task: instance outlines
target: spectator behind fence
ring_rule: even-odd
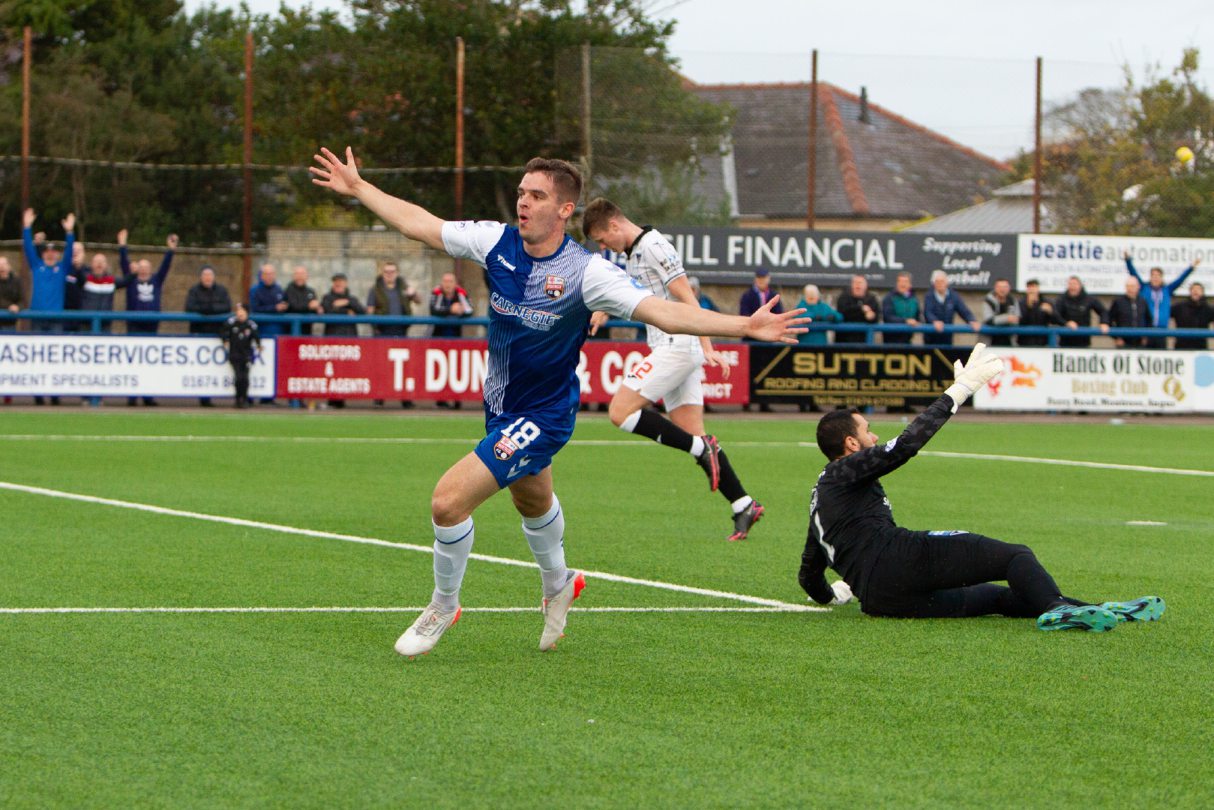
[[[797,307],[806,309],[805,316],[810,318],[812,324],[819,324],[836,323],[842,321],[842,315],[827,303],[821,300],[820,290],[816,285],[808,284],[803,288],[803,298],[798,302]],[[828,332],[812,329],[800,335],[798,341],[800,345],[822,346],[828,344]]]
[[[954,342],[952,333],[944,333],[945,327],[952,324],[958,317],[969,324],[974,331],[979,331],[981,326],[957,292],[951,289],[947,274],[942,270],[935,270],[931,276],[932,289],[924,296],[924,320],[935,328],[935,332],[924,334],[924,345],[950,345]]]
[[[327,315],[345,315],[353,317],[365,314],[365,309],[360,301],[349,293],[347,276],[343,273],[336,273],[331,278],[331,289],[324,297],[321,303],[322,312]],[[330,323],[324,325],[324,336],[357,337],[357,323]],[[328,402],[333,408],[345,408],[345,400],[333,399]]]
[[[249,311],[243,302],[237,302],[234,313],[222,326],[220,335],[234,371],[235,391],[235,407],[240,408],[248,408],[251,404],[248,394],[249,386],[250,365],[261,350],[261,340],[257,324],[249,318]]]
[[[120,263],[124,277],[134,274],[127,283],[127,312],[160,312],[162,308],[162,293],[179,241],[176,234],[170,234],[166,240],[166,251],[157,270],[153,274],[151,261],[143,258],[131,264],[127,248],[128,230],[124,228],[117,233]],[[128,321],[126,328],[128,334],[154,334],[158,332],[159,320]]]
[[[1108,332],[1108,315],[1106,309],[1095,297],[1088,294],[1077,276],[1072,276],[1068,279],[1066,292],[1053,303],[1058,320],[1069,329],[1085,328],[1090,327],[1092,316],[1096,316],[1098,325],[1103,333]],[[1090,347],[1091,339],[1089,335],[1075,336],[1062,335],[1059,339],[1059,345],[1065,347]]]
[[[24,290],[22,282],[18,274],[14,272],[7,257],[0,256],[0,308],[6,315],[18,313],[24,304]],[[4,324],[15,319],[4,317]]]
[[[840,294],[835,304],[845,323],[862,323],[873,324],[879,321],[880,304],[875,294],[869,291],[867,279],[862,275],[857,274],[852,277],[849,290]],[[866,343],[871,342],[869,334],[857,331],[836,331],[835,343]]]
[[[1047,327],[1059,324],[1057,316],[1052,304],[1041,297],[1039,283],[1036,279],[1027,281],[1025,286],[1026,292],[1021,304],[1021,326]],[[1048,345],[1048,335],[1043,334],[1017,335],[1016,345],[1023,347],[1044,346]]]
[[[435,287],[431,293],[429,307],[431,316],[441,318],[464,318],[472,316],[472,306],[464,289],[458,286],[455,275],[449,272],[442,275],[439,285]],[[432,331],[433,336],[447,338],[462,336],[462,327],[457,325],[436,325]]]
[[[896,277],[894,289],[886,295],[882,303],[882,321],[887,324],[900,324],[908,326],[919,326],[923,322],[921,305],[913,293],[911,274],[901,271]],[[910,333],[884,332],[882,342],[890,344],[908,344],[912,342],[914,335]]]
[[[421,304],[421,296],[415,287],[400,277],[398,264],[386,260],[381,266],[375,282],[368,293],[366,307],[368,314],[404,317],[413,315],[413,304]],[[372,327],[377,337],[406,337],[408,326],[403,324],[377,324]],[[401,408],[408,409],[413,407],[412,401],[400,400]],[[376,399],[373,404],[381,407],[384,403],[383,399]]]
[[[1020,305],[1012,294],[1010,281],[1004,278],[995,279],[992,291],[984,298],[983,309],[983,325],[999,327],[1011,327],[1019,324],[1021,317]],[[995,335],[989,341],[990,345],[999,346],[1012,346],[1011,335]]]
[[[349,292],[347,276],[343,273],[335,273],[331,279],[331,290],[322,298],[321,306],[323,313],[327,315],[341,315],[356,316],[363,315],[366,311],[361,302]],[[335,323],[331,322],[324,325],[324,335],[329,336],[357,337],[357,323]]]
[[[293,268],[292,275],[292,282],[285,288],[286,314],[303,315],[311,313],[319,313],[321,309],[321,301],[315,290],[308,285],[308,271],[304,266],[298,265]],[[305,335],[311,335],[313,331],[313,323],[305,320],[301,325],[301,332]]]
[[[99,311],[112,312],[114,308],[114,301],[117,289],[127,286],[131,277],[127,276],[117,280],[110,269],[107,256],[99,252],[92,257],[88,271],[80,283],[81,295],[79,308],[83,311]],[[112,322],[107,320],[100,323],[99,328],[102,333],[112,332]]]
[[[415,287],[400,276],[398,265],[394,262],[383,262],[375,282],[368,293],[366,303],[366,313],[385,316],[406,317],[413,315],[413,304],[421,304],[421,296]],[[406,337],[408,327],[403,324],[377,324],[374,328],[375,335],[386,337]]]
[[[229,294],[224,286],[216,282],[214,268],[204,264],[199,273],[199,282],[188,290],[185,308],[186,312],[204,315],[212,315],[227,314],[233,310]],[[189,329],[190,334],[219,335],[225,325],[221,322],[191,322]],[[211,397],[199,397],[200,406],[207,407],[212,406]]]
[[[259,279],[250,290],[250,300],[249,307],[252,314],[278,315],[287,311],[288,305],[284,289],[276,282],[276,267],[271,263],[265,263],[260,268]],[[257,326],[259,336],[274,337],[284,332],[284,326],[279,323],[267,323]]]
[[[770,271],[762,267],[755,271],[753,283],[741,296],[739,304],[739,314],[745,317],[750,317],[778,293],[770,288]],[[783,313],[782,303],[777,302],[771,311],[775,313]]]
[[[1114,328],[1125,328],[1142,329],[1150,326],[1150,317],[1145,301],[1141,295],[1140,285],[1137,279],[1131,276],[1125,279],[1125,294],[1118,297],[1111,302],[1108,313],[1108,324]],[[1137,348],[1144,348],[1146,340],[1144,336],[1126,338],[1120,337],[1113,338],[1116,347]]]
[[[719,313],[719,309],[713,300],[706,294],[702,293],[700,280],[694,276],[688,276],[688,280],[693,292],[696,296],[701,308]]]
[[[64,310],[70,312],[82,310],[83,287],[89,268],[86,258],[85,246],[81,242],[76,242],[73,247],[72,258],[65,281]],[[64,322],[64,332],[85,332],[90,330],[91,325],[82,320],[68,320]],[[45,234],[35,234],[35,242],[45,244]]]
[[[1188,298],[1176,302],[1173,309],[1176,328],[1199,329],[1209,329],[1214,321],[1214,307],[1204,299],[1204,288],[1201,283],[1195,282],[1190,285]],[[1197,337],[1177,337],[1175,341],[1175,348],[1189,350],[1206,350],[1208,343],[1208,339]]]
[[[1149,284],[1142,279],[1134,266],[1131,253],[1127,250],[1123,253],[1128,273],[1136,279],[1143,288],[1142,293],[1147,305],[1152,328],[1165,329],[1169,327],[1171,300],[1176,291],[1196,268],[1201,259],[1197,259],[1173,281],[1165,285],[1163,281],[1163,272],[1161,267],[1151,267]],[[1149,337],[1145,343],[1146,348],[1157,349],[1166,348],[1166,337]]]
[[[64,250],[60,251],[54,243],[47,243],[40,257],[34,242],[32,228],[37,215],[33,209],[26,209],[23,214],[23,244],[25,256],[31,271],[31,293],[30,310],[59,312],[64,310],[66,281],[71,260],[65,259],[64,254],[71,255],[74,247],[75,239],[74,235],[75,217],[71,212],[61,221],[66,234]],[[31,322],[31,330],[37,332],[63,332],[63,325],[60,321],[41,320]]]

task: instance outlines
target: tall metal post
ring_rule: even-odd
[[[809,121],[808,156],[807,214],[806,219],[807,229],[815,229],[816,207],[816,160],[818,93],[818,49],[812,50]]]
[[[584,42],[582,48],[582,147],[585,170],[584,186],[588,189],[593,169],[591,115],[591,44]]]
[[[30,86],[32,54],[32,31],[30,26],[25,26],[23,34],[22,103],[21,160],[21,205],[23,210],[30,208],[30,185],[29,168],[30,146],[30,122],[31,90]]]
[[[464,186],[464,117],[465,99],[464,95],[465,87],[465,44],[462,37],[456,37],[456,96],[455,139],[455,172],[454,195],[455,216],[456,220],[463,220]]]
[[[244,248],[240,300],[244,299],[251,287],[252,269],[252,217],[253,195],[252,163],[253,153],[252,129],[253,125],[253,67],[254,49],[252,32],[247,32],[245,44],[244,124],[243,131],[243,236],[242,243]]]
[[[1034,164],[1033,219],[1033,234],[1040,234],[1040,221],[1042,186],[1042,99],[1043,77],[1043,61],[1042,57],[1036,57],[1035,136]]]

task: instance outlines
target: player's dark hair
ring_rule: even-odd
[[[611,219],[622,216],[622,211],[618,205],[602,196],[591,201],[584,210],[582,220],[582,233],[587,240],[591,240],[591,232],[596,230],[605,229]]]
[[[536,157],[527,162],[524,168],[524,173],[533,173],[540,172],[546,174],[552,182],[561,202],[572,202],[576,204],[581,197],[583,182],[581,175],[577,168],[569,162],[563,160]]]
[[[854,415],[861,413],[856,407],[837,409],[827,413],[818,422],[816,434],[817,443],[822,453],[831,461],[843,456],[845,439],[849,437],[858,438],[857,430]]]

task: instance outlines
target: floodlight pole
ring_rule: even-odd
[[[463,220],[464,196],[464,138],[465,78],[465,43],[462,37],[456,37],[456,95],[454,204],[455,220]],[[456,258],[454,269],[457,279],[463,284],[463,261]]]
[[[1043,61],[1042,57],[1036,57],[1036,64],[1035,136],[1034,167],[1033,212],[1033,234],[1040,233],[1040,221],[1042,178],[1042,99],[1043,77]]]
[[[591,106],[591,46],[589,42],[585,42],[582,46],[581,59],[582,65],[582,138],[584,167],[586,174],[584,186],[588,189],[593,169],[592,155]]]
[[[247,31],[245,42],[244,122],[243,131],[243,166],[242,170],[243,182],[243,260],[240,299],[244,299],[251,287],[252,267],[252,210],[253,200],[252,177],[252,131],[253,109],[253,34]]]
[[[808,147],[808,174],[806,227],[811,230],[815,228],[816,212],[815,196],[816,192],[816,156],[818,93],[818,49],[813,49],[811,60],[811,72]]]
[[[31,93],[32,31],[30,26],[25,26],[23,33],[22,99],[21,163],[21,205],[23,211],[29,208],[30,190],[29,163],[30,151],[30,119]]]

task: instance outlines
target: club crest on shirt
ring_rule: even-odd
[[[501,461],[505,461],[511,458],[513,454],[517,451],[518,446],[509,436],[503,435],[501,439],[495,444],[493,450],[495,458]]]
[[[561,297],[565,291],[565,279],[557,275],[547,275],[545,281],[544,291],[547,297],[554,299]]]

